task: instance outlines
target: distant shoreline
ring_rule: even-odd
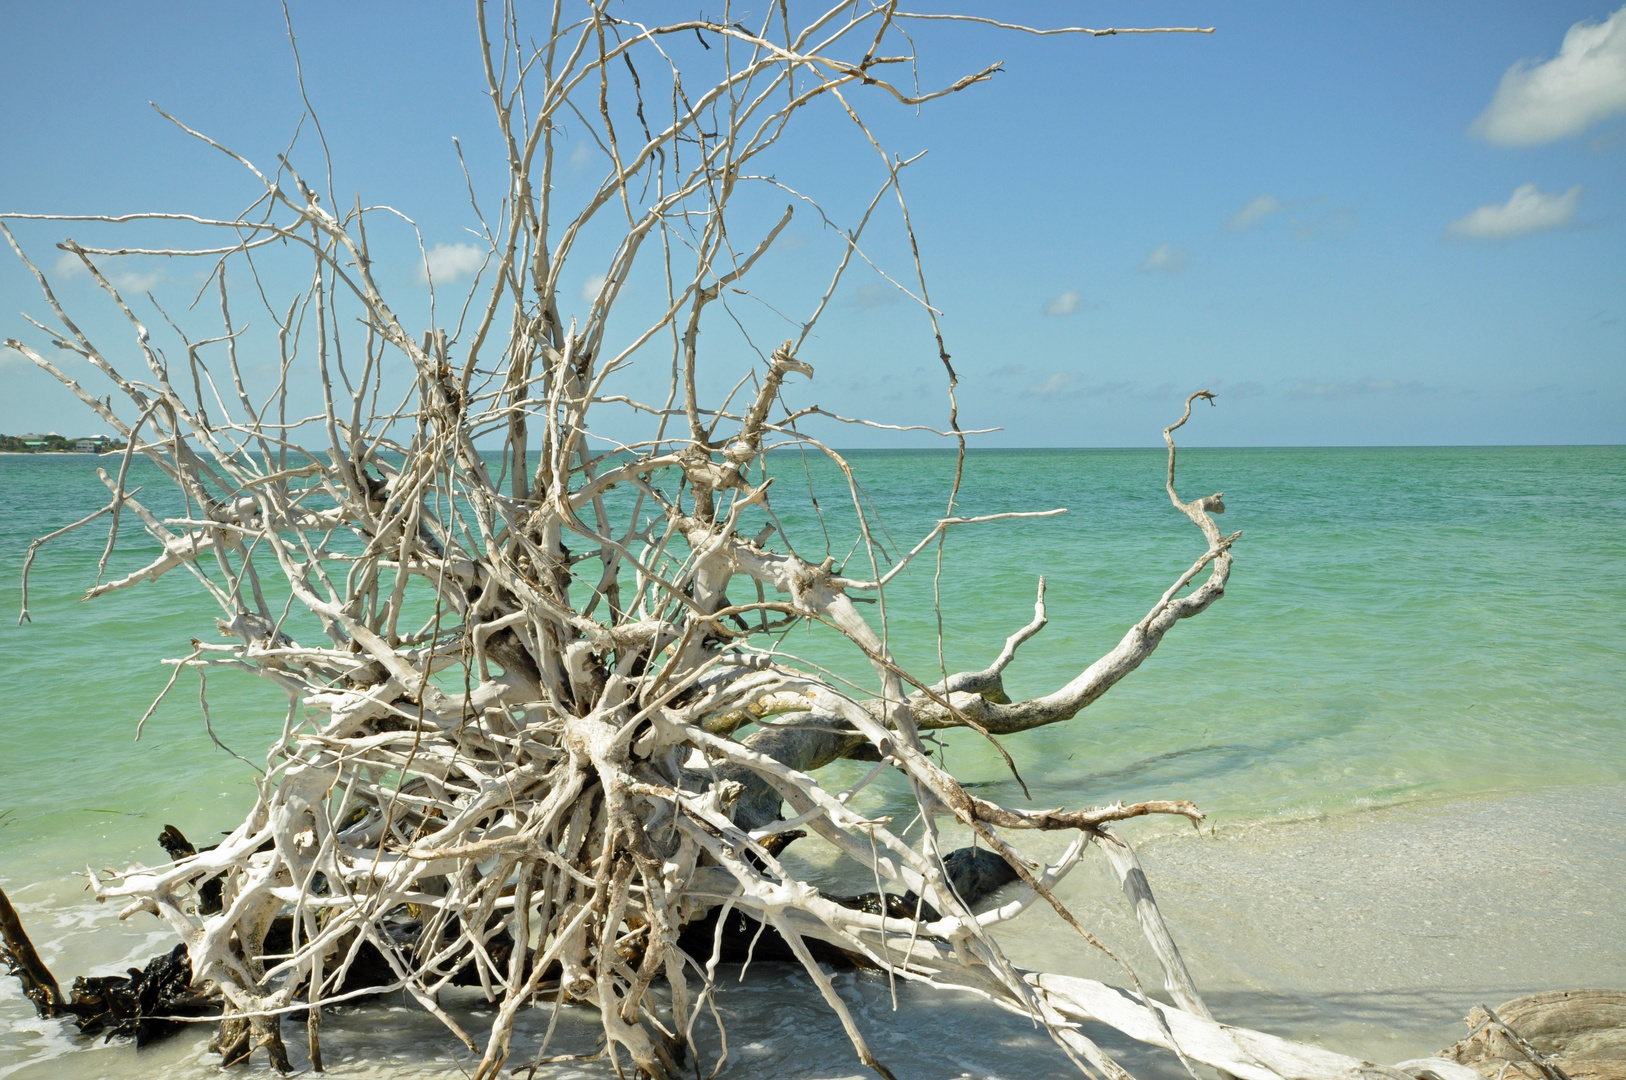
[[[1271,452],[1336,451],[1446,451],[1579,450],[1626,449],[1626,443],[1604,443],[1418,444],[1414,445],[1364,444],[1313,445],[1271,444],[1245,446],[1196,444],[1180,448],[1184,451],[1267,451]],[[1147,453],[1166,454],[1166,446],[1149,444],[1141,446],[967,446],[967,453],[971,455],[991,453]],[[898,446],[836,447],[839,454],[938,454],[952,457],[957,452],[954,447]],[[0,450],[0,457],[41,457],[46,456],[99,457],[123,453],[122,449],[97,452],[65,450],[23,451]],[[480,452],[487,456],[501,456],[502,447],[479,447]],[[787,455],[796,452],[791,447],[774,447],[769,452]]]
[[[95,451],[58,450],[44,450],[42,451],[0,451],[0,457],[54,457],[89,458],[98,458],[115,454],[122,454],[123,450]]]

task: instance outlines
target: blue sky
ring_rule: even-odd
[[[1190,440],[1231,445],[1626,442],[1626,10],[1595,3],[1439,3],[1426,4],[1025,4],[1032,24],[1215,25],[1214,35],[1039,39],[937,24],[919,30],[923,79],[936,83],[1003,59],[998,77],[917,113],[869,98],[866,115],[898,153],[931,152],[904,175],[924,261],[961,380],[961,424],[1004,428],[984,445],[1152,445],[1188,391],[1209,386],[1221,395]],[[232,214],[255,196],[240,170],[192,142],[148,108],[148,100],[264,163],[285,146],[303,110],[279,7],[271,4],[10,4],[0,9],[12,56],[0,75],[6,167],[0,171],[0,210],[75,213],[160,209]],[[431,246],[467,244],[472,219],[450,139],[459,136],[488,205],[501,199],[502,175],[470,11],[464,4],[318,5],[292,1],[307,85],[335,154],[335,186],[410,214]],[[919,312],[875,275],[853,277],[802,354],[818,371],[804,401],[892,422],[943,423],[942,373]],[[847,212],[873,192],[872,165],[838,116],[823,115],[777,165]],[[14,353],[0,356],[0,431],[94,431],[73,397]],[[769,288],[817,296],[830,272],[831,237],[802,216],[763,270]],[[0,260],[0,334],[42,342],[17,313],[48,314],[35,286],[8,252]],[[179,310],[197,289],[183,271],[125,259],[118,273]],[[66,278],[61,293],[90,329],[129,345],[84,280]],[[90,227],[18,223],[16,234],[48,271],[62,236],[89,237]],[[384,277],[406,293],[418,285],[415,242],[403,231]],[[873,239],[881,265],[907,270],[900,231],[879,225]],[[308,132],[299,151],[307,174],[318,171]],[[849,432],[831,436],[840,445],[876,445]]]

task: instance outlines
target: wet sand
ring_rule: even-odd
[[[1387,1063],[1433,1053],[1465,1034],[1460,1020],[1473,1005],[1560,987],[1626,987],[1626,786],[1561,789],[1517,798],[1383,809],[1322,820],[1230,826],[1198,835],[1154,822],[1128,827],[1175,935],[1217,1018]],[[1024,1021],[956,995],[900,984],[895,1014],[885,976],[846,972],[836,981],[880,1059],[902,1078],[1062,1076],[1069,1066],[1045,1035]],[[761,964],[719,995],[731,1052],[723,1077],[857,1077],[865,1075],[804,973]],[[22,1080],[212,1076],[218,1059],[205,1050],[208,1029],[142,1051],[70,1038],[61,1024],[36,1020],[13,979],[0,982],[0,1075]],[[89,903],[71,878],[42,886],[3,881],[58,977],[140,963],[169,944],[167,931],[145,914],[120,925],[115,912]],[[436,1077],[461,1075],[475,1059],[430,1018],[398,1000],[332,1012],[323,1028],[329,1071],[340,1077]],[[1157,971],[1106,869],[1090,859],[1065,883],[1061,898],[1154,988]],[[1122,983],[1125,977],[1049,912],[1036,908],[1001,936],[1017,963]],[[1182,1076],[1174,1060],[1101,1037],[1131,1071],[1145,1080]],[[595,1013],[565,1009],[554,1052],[590,1050],[597,1030]],[[534,1052],[548,1013],[527,1014],[515,1042],[515,1065]],[[615,1075],[603,1061],[552,1066],[538,1075],[600,1078]],[[466,996],[448,1004],[477,1031],[487,1012]],[[703,1022],[704,1073],[718,1053],[715,1032]],[[302,1034],[289,1027],[290,1050],[301,1063]]]
[[[1345,814],[1330,820],[1219,828],[1215,837],[1164,833],[1140,844],[1141,859],[1199,987],[1218,1018],[1387,1063],[1433,1053],[1465,1035],[1461,1021],[1470,1008],[1552,988],[1626,987],[1626,786],[1559,789],[1543,795]],[[1155,970],[1101,866],[1091,863],[1066,898],[1089,911],[1144,978]],[[1073,972],[1114,981],[1111,966],[1072,949]],[[1018,962],[1032,964],[1045,958],[1027,935],[1012,948]]]

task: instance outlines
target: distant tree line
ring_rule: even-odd
[[[44,434],[0,435],[0,452],[19,453],[82,452],[98,453],[124,449],[127,444],[122,440],[114,439],[104,435],[84,438],[68,438],[55,433]]]

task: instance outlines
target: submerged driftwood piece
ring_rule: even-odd
[[[11,974],[18,978],[25,996],[30,1000],[41,1017],[48,1018],[58,1015],[63,1005],[63,997],[55,978],[41,959],[23,927],[21,920],[4,891],[0,889],[0,962],[4,962]]]
[[[81,1034],[130,1038],[139,1047],[186,1029],[188,1019],[218,1016],[221,1006],[217,995],[193,990],[191,969],[185,944],[177,944],[171,952],[155,958],[142,969],[131,968],[124,976],[80,976],[73,983],[70,1000],[63,1009],[73,1014]]]
[[[206,991],[195,991],[186,946],[182,943],[166,954],[154,958],[144,969],[131,968],[125,975],[76,977],[66,998],[60,991],[57,981],[36,952],[7,896],[0,890],[0,955],[42,1018],[72,1017],[82,1034],[132,1038],[137,1047],[182,1030],[189,1018],[214,1016],[219,1012],[219,999]]]
[[[1498,1080],[1626,1080],[1626,991],[1590,989],[1545,992],[1516,999],[1493,1009],[1479,1005],[1464,1020],[1472,1031],[1465,1039],[1443,1052],[1444,1056]]]

